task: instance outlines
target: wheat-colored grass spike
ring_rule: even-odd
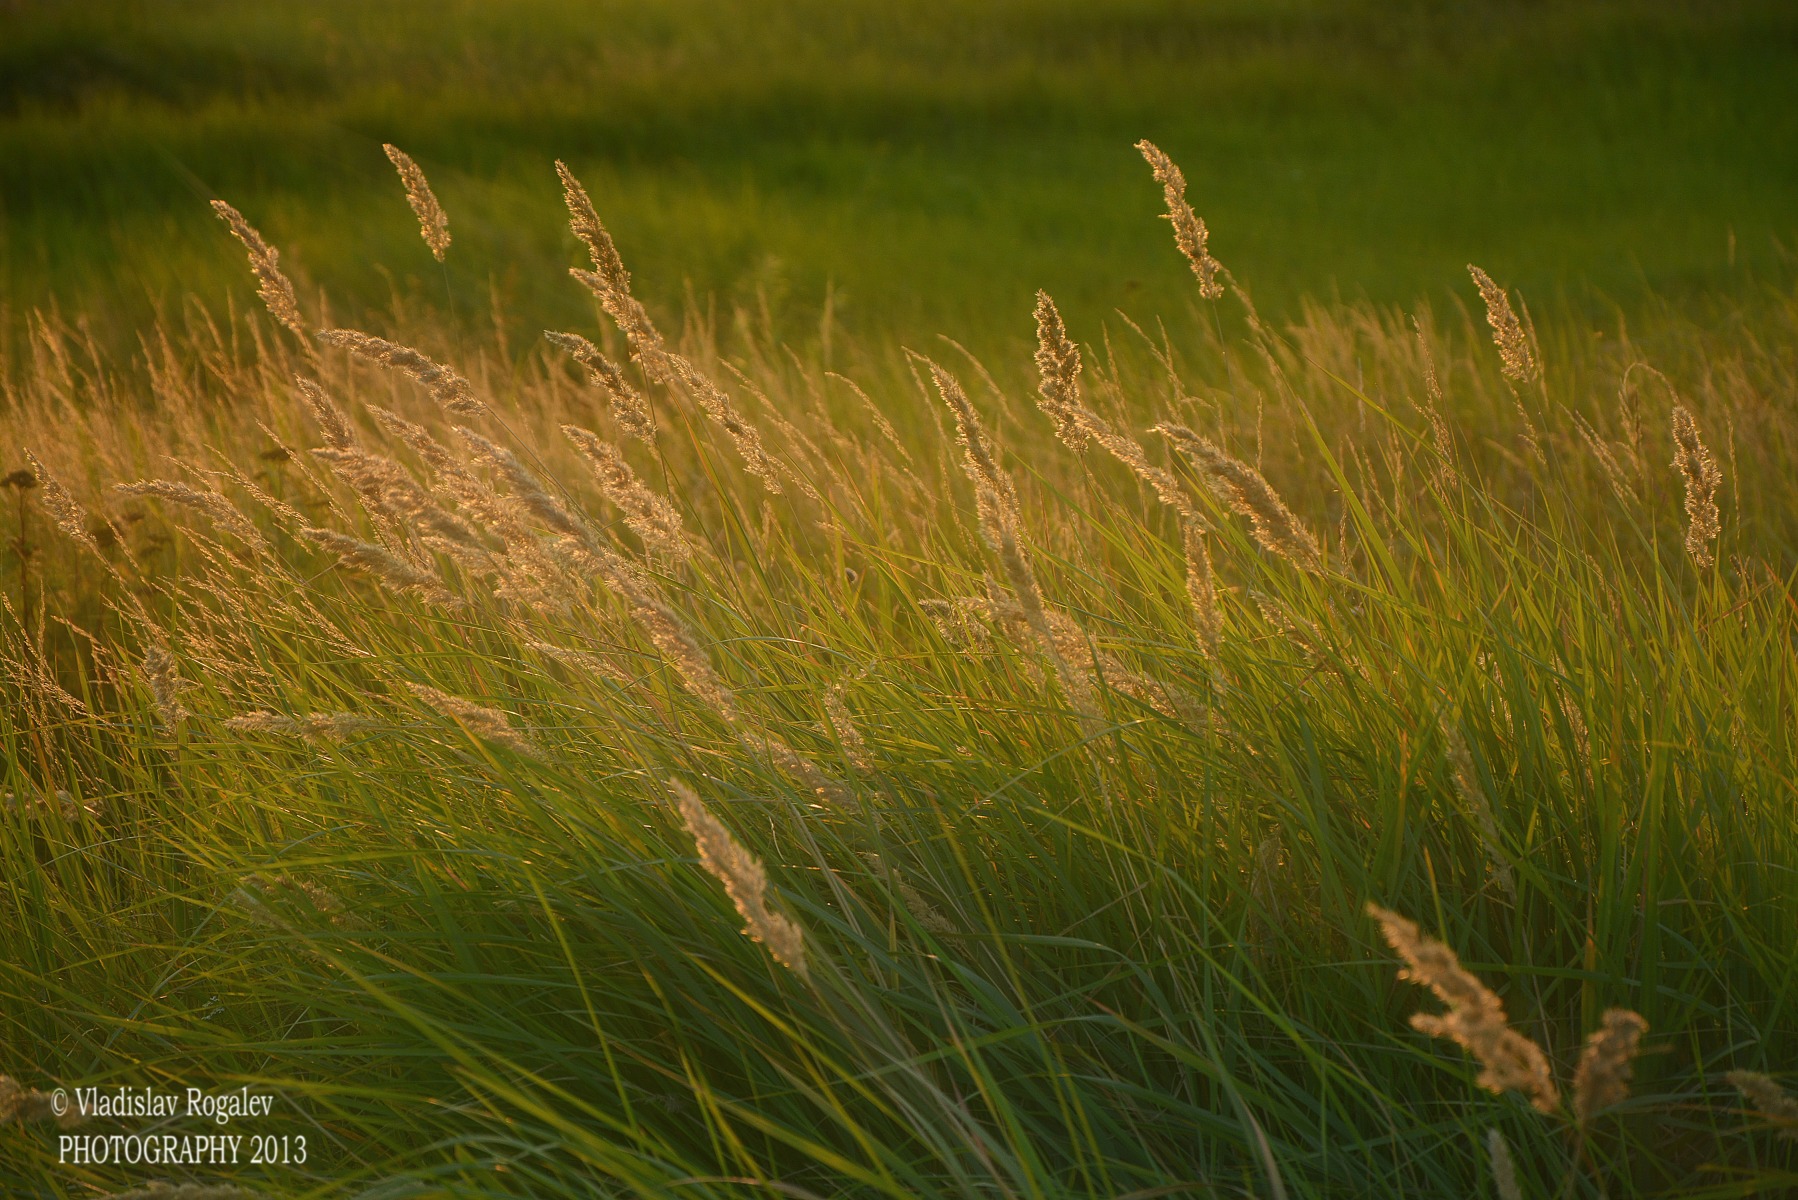
[[[465,417],[478,416],[486,412],[486,405],[475,396],[471,383],[452,369],[437,363],[417,350],[375,336],[351,329],[331,329],[318,332],[317,338],[326,344],[342,348],[367,361],[401,372],[427,389],[434,399],[449,413]]]
[[[1151,142],[1143,139],[1135,145],[1151,167],[1157,181],[1162,183],[1167,210],[1166,217],[1172,223],[1177,246],[1189,262],[1199,283],[1200,296],[1206,299],[1217,299],[1223,295],[1223,286],[1219,281],[1221,266],[1208,252],[1208,228],[1192,209],[1185,196],[1186,182],[1178,166],[1161,150]]]
[[[211,203],[215,212],[247,250],[251,269],[261,283],[258,293],[271,315],[303,340],[307,335],[307,325],[301,316],[293,284],[279,267],[279,252],[233,207],[224,201],[215,199]]]
[[[451,241],[447,216],[434,194],[423,171],[410,156],[392,144],[384,144],[383,148],[398,173],[406,192],[407,198],[420,224],[421,235],[436,260],[442,263]]]
[[[1454,1041],[1470,1052],[1483,1065],[1477,1083],[1495,1094],[1509,1089],[1523,1092],[1538,1111],[1551,1115],[1559,1108],[1560,1097],[1543,1050],[1535,1042],[1510,1028],[1501,999],[1461,965],[1452,948],[1423,934],[1415,922],[1369,902],[1367,912],[1377,920],[1388,943],[1408,964],[1399,977],[1427,986],[1449,1009],[1443,1014],[1414,1014],[1410,1023],[1421,1032]]]
[[[678,780],[669,780],[669,786],[688,832],[693,836],[703,867],[720,881],[745,923],[748,935],[765,946],[773,957],[802,979],[809,979],[805,940],[801,928],[786,917],[769,909],[766,901],[767,875],[762,863],[737,842],[728,829],[713,816],[693,790]]]
[[[1583,1128],[1598,1113],[1619,1103],[1628,1097],[1634,1059],[1639,1051],[1641,1037],[1649,1026],[1640,1014],[1629,1010],[1613,1008],[1602,1014],[1600,1028],[1588,1036],[1576,1069],[1573,1092],[1573,1108],[1578,1124]]]
[[[1671,425],[1675,449],[1673,464],[1680,472],[1685,490],[1685,506],[1688,522],[1685,548],[1699,569],[1707,570],[1715,564],[1714,543],[1720,535],[1720,519],[1714,495],[1721,481],[1721,472],[1716,460],[1702,440],[1695,418],[1683,404],[1677,404],[1672,408]]]

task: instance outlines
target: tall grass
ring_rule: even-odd
[[[1663,319],[1654,363],[1631,341],[1520,319],[1493,282],[1537,369],[1524,380],[1486,337],[1483,316],[1319,306],[1275,330],[1205,252],[1213,331],[1180,345],[1132,326],[1073,329],[1041,298],[1042,413],[949,344],[815,360],[690,311],[675,335],[656,325],[571,174],[567,189],[597,270],[575,272],[608,316],[513,359],[429,324],[299,338],[260,314],[217,320],[196,304],[117,365],[47,316],[6,374],[5,444],[29,473],[4,611],[6,813],[0,817],[0,1066],[24,1087],[250,1085],[281,1097],[259,1132],[309,1136],[307,1164],[231,1173],[228,1182],[317,1195],[1250,1196],[1743,1195],[1798,1185],[1778,1080],[1798,1065],[1798,776],[1793,371],[1798,302],[1769,298],[1760,327],[1719,337]],[[57,1164],[53,1127],[1,1128],[0,1177],[15,1194],[66,1197],[137,1185],[134,1172]],[[1413,927],[1411,972],[1452,963],[1486,1043],[1451,1013],[1419,1020],[1367,904]],[[1430,1031],[1512,1050],[1535,1072],[1528,1097]],[[308,331],[334,328],[316,302],[295,302]]]

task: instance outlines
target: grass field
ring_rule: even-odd
[[[1147,5],[720,6],[154,7],[15,7],[0,13],[0,192],[8,314],[0,423],[0,756],[0,1193],[37,1198],[448,1197],[1740,1197],[1798,1190],[1798,275],[1790,263],[1794,22],[1775,6]],[[267,1095],[263,1116],[56,1119],[56,1088]],[[69,1161],[79,1137],[243,1136],[236,1163]],[[439,268],[379,144],[417,155],[453,236]],[[1183,164],[1208,245],[1145,162],[1145,135]],[[268,301],[207,199],[233,202]]]
[[[815,337],[826,299],[847,331],[916,343],[944,332],[995,356],[1028,346],[1017,299],[1048,286],[1076,319],[1099,320],[1120,305],[1141,321],[1182,318],[1191,307],[1177,263],[1168,262],[1129,145],[1147,136],[1181,159],[1225,253],[1271,315],[1292,313],[1302,295],[1445,303],[1471,258],[1524,288],[1538,306],[1564,302],[1605,328],[1648,295],[1751,290],[1755,277],[1787,269],[1798,196],[1798,21],[1783,3],[1373,3],[1002,0],[991,3],[607,3],[149,4],[99,0],[79,5],[24,3],[0,18],[0,298],[17,316],[54,298],[106,331],[139,327],[151,307],[243,296],[240,272],[209,224],[204,201],[227,196],[280,245],[300,286],[323,286],[350,317],[397,302],[443,308],[446,279],[464,320],[485,308],[496,285],[520,331],[571,324],[582,312],[579,293],[540,284],[573,259],[548,161],[565,158],[587,179],[657,311],[676,315],[690,294],[724,308],[768,295],[789,341]],[[455,213],[460,250],[442,273],[408,237],[379,144],[407,147]]]

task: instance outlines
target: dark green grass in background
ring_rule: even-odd
[[[785,337],[811,337],[828,295],[841,329],[915,340],[943,331],[991,351],[1028,336],[1031,291],[1048,286],[1077,321],[1119,308],[1145,319],[1186,309],[1189,282],[1155,215],[1160,197],[1130,143],[1150,136],[1184,164],[1218,252],[1275,312],[1309,292],[1409,303],[1463,287],[1470,258],[1543,304],[1565,297],[1599,318],[1612,301],[1628,310],[1649,293],[1737,290],[1782,271],[1798,225],[1798,6],[1778,3],[1321,3],[860,0],[448,3],[27,3],[0,4],[0,294],[15,336],[21,313],[53,301],[124,337],[154,304],[249,297],[241,256],[204,208],[213,195],[231,199],[278,244],[295,275],[352,309],[403,300],[443,307],[446,281],[465,320],[499,295],[521,332],[580,321],[589,303],[557,274],[575,258],[549,163],[563,156],[584,176],[653,305],[768,300]],[[446,276],[429,260],[379,145],[391,139],[420,160],[450,212],[455,240]]]

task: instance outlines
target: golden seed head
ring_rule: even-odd
[[[1081,356],[1078,347],[1069,339],[1057,308],[1047,292],[1039,290],[1035,312],[1038,340],[1035,358],[1039,373],[1039,406],[1055,423],[1057,436],[1075,452],[1083,450],[1089,437],[1079,422],[1079,412],[1084,407],[1080,391]]]
[[[401,372],[427,389],[432,396],[446,411],[458,416],[479,416],[487,411],[486,407],[475,395],[471,384],[454,370],[435,362],[415,349],[348,328],[318,331],[317,338],[326,344],[346,349],[364,360]]]
[[[1195,214],[1185,198],[1186,185],[1182,172],[1164,152],[1146,139],[1135,144],[1151,167],[1157,181],[1162,183],[1167,210],[1166,217],[1173,225],[1177,246],[1189,262],[1198,280],[1201,298],[1216,299],[1223,295],[1223,285],[1217,280],[1222,265],[1208,253],[1208,231],[1204,221]]]
[[[1531,350],[1528,339],[1505,291],[1497,285],[1487,273],[1473,264],[1468,264],[1468,270],[1480,292],[1487,310],[1488,322],[1493,332],[1494,343],[1500,354],[1503,374],[1519,383],[1530,383],[1539,377],[1539,367]]]
[[[408,683],[412,692],[437,711],[455,720],[471,733],[530,757],[541,757],[541,753],[527,737],[512,726],[507,714],[499,710],[483,706],[423,684]]]
[[[1248,518],[1257,542],[1309,572],[1322,570],[1322,555],[1316,540],[1258,471],[1223,451],[1217,444],[1181,425],[1165,422],[1152,430],[1163,435],[1204,475],[1216,494],[1229,508]]]
[[[1688,530],[1684,545],[1698,568],[1707,570],[1716,562],[1713,544],[1720,535],[1720,519],[1714,496],[1721,481],[1720,467],[1702,439],[1694,417],[1683,404],[1675,404],[1670,418],[1675,448],[1673,464],[1680,472],[1684,485]]]
[[[435,196],[422,170],[408,155],[392,144],[384,144],[383,148],[398,173],[406,192],[407,198],[420,223],[421,235],[437,261],[442,262],[451,240],[448,228],[447,216]]]
[[[1514,1160],[1508,1145],[1500,1131],[1489,1127],[1487,1139],[1488,1152],[1498,1200],[1523,1200],[1522,1192],[1518,1179]]]
[[[585,338],[575,334],[545,331],[546,339],[568,352],[572,358],[584,368],[589,382],[607,396],[610,402],[613,418],[624,432],[645,442],[654,442],[656,427],[648,401],[625,376],[622,369]]]
[[[215,212],[247,250],[251,269],[261,283],[258,293],[271,315],[303,340],[307,334],[307,327],[300,313],[293,285],[279,267],[279,254],[236,209],[224,201],[214,199],[211,204]]]
[[[1553,1114],[1561,1102],[1544,1053],[1534,1041],[1510,1029],[1501,999],[1459,964],[1457,955],[1445,944],[1422,934],[1416,923],[1369,902],[1366,911],[1377,920],[1388,943],[1408,964],[1399,977],[1427,986],[1449,1009],[1443,1014],[1414,1014],[1410,1023],[1421,1032],[1454,1041],[1472,1054],[1484,1067],[1476,1082],[1495,1094],[1511,1088],[1523,1092],[1540,1112]]]
[[[1633,1060],[1639,1050],[1641,1036],[1648,1028],[1646,1020],[1634,1011],[1612,1008],[1603,1013],[1600,1028],[1589,1035],[1577,1066],[1574,1081],[1573,1109],[1578,1123],[1584,1127],[1594,1115],[1626,1099],[1633,1074]]]
[[[370,575],[397,593],[418,595],[430,603],[449,608],[460,607],[463,602],[448,590],[435,574],[412,566],[381,547],[331,530],[308,527],[299,531],[301,535],[339,556],[340,565],[353,571]]]
[[[1753,1104],[1760,1115],[1772,1125],[1783,1139],[1798,1141],[1798,1100],[1786,1092],[1771,1078],[1763,1074],[1735,1069],[1726,1075],[1728,1082]]]
[[[766,898],[767,878],[763,864],[746,850],[710,812],[693,790],[680,781],[672,780],[668,783],[688,832],[693,836],[703,867],[723,884],[726,892],[745,922],[747,935],[766,946],[773,957],[802,979],[809,979],[802,928],[784,916],[769,909]]]

